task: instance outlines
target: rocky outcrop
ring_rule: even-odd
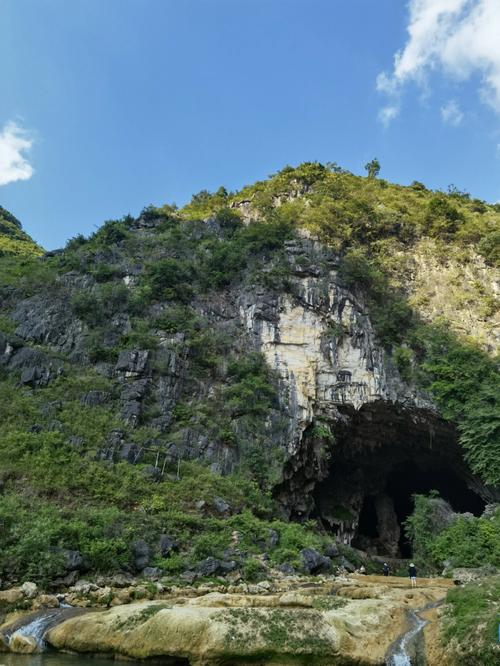
[[[192,598],[165,597],[162,601],[138,603],[115,607],[103,613],[91,613],[71,619],[50,630],[46,638],[55,648],[85,653],[104,653],[136,658],[158,657],[181,660],[192,666],[211,666],[226,661],[235,664],[243,664],[256,659],[263,664],[277,663],[287,666],[294,664],[336,664],[383,665],[390,645],[407,628],[406,609],[421,607],[444,596],[451,581],[423,580],[419,590],[409,591],[405,579],[368,577],[329,581],[318,586],[283,589],[276,593],[251,595],[214,593]]]
[[[305,429],[320,415],[338,420],[339,406],[348,405],[356,409],[368,403],[381,400],[411,408],[434,410],[433,404],[429,397],[404,383],[391,360],[377,342],[362,296],[347,288],[339,275],[337,257],[318,243],[304,238],[287,244],[287,250],[291,263],[295,262],[293,284],[289,293],[275,295],[272,299],[261,292],[241,299],[240,314],[246,328],[280,378],[280,390],[282,403],[286,404],[292,420],[288,449],[291,455],[296,453]]]

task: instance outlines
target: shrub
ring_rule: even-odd
[[[245,561],[243,567],[243,571],[242,571],[244,579],[251,582],[256,582],[265,578],[266,576],[266,570],[263,564],[258,560],[254,558],[250,558]]]
[[[173,258],[167,258],[156,262],[148,267],[143,279],[150,290],[152,298],[162,300],[177,300],[183,303],[187,303],[192,296],[193,292],[191,283],[195,273],[194,268],[190,262]]]
[[[465,219],[463,213],[455,207],[443,196],[435,196],[428,202],[424,223],[424,231],[432,237],[444,238],[448,238],[456,233],[460,225]]]
[[[500,230],[494,230],[485,235],[478,243],[478,252],[483,255],[487,261],[489,263],[494,266],[500,266]]]

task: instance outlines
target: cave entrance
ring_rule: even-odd
[[[458,512],[469,512],[477,516],[483,512],[486,503],[477,493],[470,489],[464,479],[460,478],[451,468],[440,467],[432,468],[423,468],[419,466],[418,456],[416,460],[408,461],[397,464],[391,471],[387,478],[385,490],[388,496],[392,498],[398,522],[402,525],[406,519],[413,512],[413,494],[427,494],[434,490]],[[402,528],[399,543],[399,551],[403,557],[411,557],[411,547],[406,538]]]
[[[352,545],[374,555],[386,557],[411,557],[411,548],[405,538],[403,524],[413,510],[412,494],[427,494],[434,489],[457,512],[469,512],[479,516],[495,491],[484,486],[469,470],[463,459],[454,427],[441,420],[432,412],[425,410],[406,411],[390,403],[377,402],[364,405],[358,412],[352,409],[343,416],[341,428],[337,427],[329,465],[321,470],[322,479],[312,485],[310,469],[296,466],[294,474],[280,487],[278,496],[293,502],[295,494],[297,511],[291,506],[290,517],[299,519],[314,517],[341,543]],[[309,443],[309,452],[314,449]]]

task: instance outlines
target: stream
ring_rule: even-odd
[[[442,604],[442,600],[430,603],[416,611],[408,610],[408,617],[410,624],[410,628],[396,640],[389,650],[386,660],[386,666],[425,666],[426,661],[423,646],[423,635],[422,630],[428,624],[428,620],[423,620],[418,614],[422,612],[438,606]]]

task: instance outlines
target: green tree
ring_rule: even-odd
[[[380,163],[376,157],[369,162],[364,167],[367,172],[368,178],[372,178],[372,179],[377,177],[380,171],[381,167]]]

